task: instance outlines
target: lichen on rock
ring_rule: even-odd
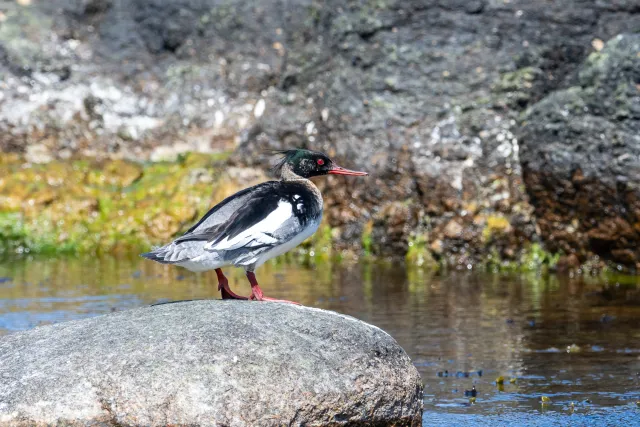
[[[519,136],[524,178],[542,235],[551,251],[575,255],[582,263],[596,255],[605,260],[634,269],[640,260],[638,249],[640,233],[636,226],[640,221],[640,162],[640,102],[638,82],[640,78],[640,34],[626,34],[618,36],[607,42],[601,51],[592,53],[577,73],[576,85],[553,93],[529,109],[524,117]]]
[[[334,177],[320,184],[326,201],[326,224],[336,253],[359,253],[364,242],[371,255],[403,257],[414,240],[424,242],[438,261],[458,267],[481,263],[492,252],[509,261],[518,260],[525,247],[540,241],[539,228],[549,250],[560,252],[576,246],[552,243],[550,230],[538,227],[527,196],[537,192],[533,181],[523,181],[520,152],[522,112],[543,99],[536,110],[559,103],[565,106],[548,115],[548,132],[588,133],[594,144],[601,136],[610,143],[600,149],[614,154],[617,162],[632,162],[615,148],[628,144],[629,133],[615,127],[616,121],[635,121],[635,87],[616,78],[627,68],[613,69],[610,44],[595,42],[637,30],[638,11],[628,2],[504,2],[380,1],[347,3],[336,0],[317,2],[266,0],[257,5],[248,1],[175,0],[157,8],[157,0],[122,2],[52,0],[10,5],[0,27],[0,151],[27,155],[33,164],[85,157],[178,163],[191,152],[210,153],[234,151],[230,164],[236,167],[265,169],[270,159],[265,150],[303,146],[325,151],[342,163],[371,172],[370,179],[349,183]],[[179,228],[148,204],[144,224],[154,220],[166,235]],[[503,216],[512,227],[488,237],[484,222],[474,219]],[[15,193],[1,201],[13,211],[23,205],[22,195]],[[628,244],[610,250],[617,259],[629,259]],[[600,248],[614,245],[599,232],[590,239]],[[117,224],[131,240],[137,238],[131,222]],[[464,230],[445,236],[446,225],[453,221]],[[156,197],[168,188],[155,184],[150,190]],[[602,202],[614,211],[620,204],[614,199]],[[110,208],[108,199],[99,202],[99,211]],[[407,212],[387,210],[406,203]],[[602,105],[585,103],[585,99],[603,100]],[[572,156],[558,149],[554,156]],[[558,239],[569,242],[571,233]],[[577,69],[584,59],[590,65]],[[570,121],[563,114],[582,119]],[[382,218],[392,219],[388,228]],[[394,220],[406,218],[402,226]]]

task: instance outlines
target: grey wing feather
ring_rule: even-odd
[[[182,236],[170,243],[140,256],[162,263],[176,264],[189,260],[201,255],[205,252],[204,247],[210,237],[228,226],[229,220],[244,209],[253,195],[269,188],[274,182],[266,182],[243,190],[227,198],[209,210],[205,216]],[[224,253],[220,253],[225,259],[229,258]]]
[[[144,257],[165,264],[176,264],[199,256],[203,251],[203,247],[206,242],[200,241],[191,241],[179,243],[173,242],[149,252],[140,255]]]
[[[205,246],[205,250],[216,253],[223,259],[228,262],[232,263],[237,266],[247,266],[255,263],[260,255],[288,242],[297,234],[297,230],[299,226],[299,222],[294,217],[285,222],[281,228],[275,233],[270,236],[274,239],[267,242],[257,240],[259,239],[245,241],[234,246],[228,249],[210,249]]]

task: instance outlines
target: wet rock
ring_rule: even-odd
[[[610,323],[615,320],[615,316],[614,316],[607,314],[603,314],[600,318],[600,322],[603,323]]]
[[[473,263],[494,249],[501,255],[516,260],[525,244],[535,239],[535,226],[530,215],[519,215],[529,211],[521,182],[517,140],[515,130],[518,113],[560,85],[588,53],[593,37],[581,39],[568,25],[576,22],[566,6],[555,8],[552,15],[564,17],[554,23],[539,18],[549,12],[539,10],[540,4],[472,2],[430,5],[405,1],[400,8],[393,2],[369,8],[354,5],[342,9],[339,17],[321,8],[318,18],[331,29],[331,45],[327,47],[325,33],[316,39],[312,30],[305,47],[293,41],[288,47],[288,58],[301,65],[314,55],[319,63],[329,61],[329,71],[298,65],[288,66],[286,83],[276,93],[288,103],[272,104],[262,117],[260,130],[244,141],[237,156],[250,164],[260,162],[259,153],[263,146],[276,147],[298,144],[334,151],[338,159],[369,170],[380,182],[356,182],[348,184],[351,191],[364,187],[366,196],[354,203],[375,218],[387,216],[389,204],[416,198],[419,203],[410,203],[408,218],[421,217],[415,228],[429,230],[428,246],[440,240],[447,260],[457,265],[461,261]],[[478,213],[503,215],[511,226],[487,245],[482,237],[483,227],[469,225],[464,218],[466,205],[472,202],[479,204]],[[581,25],[589,26],[595,15],[604,20],[603,11],[588,7],[579,11]],[[373,247],[391,247],[388,235],[376,232],[380,227],[374,224]],[[325,193],[328,199],[344,200],[343,189],[329,186]],[[501,35],[493,34],[480,24],[495,20]],[[446,236],[447,224],[452,220],[464,229],[459,233],[451,231]],[[405,233],[394,233],[400,246],[404,241],[411,243]],[[454,51],[465,51],[465,62],[453,57]],[[498,18],[504,12],[513,14],[513,21]],[[441,40],[441,45],[430,43],[433,39]],[[411,177],[408,183],[398,177]],[[336,219],[331,225],[345,223]],[[431,19],[439,22],[430,27]]]
[[[323,310],[279,304],[241,303],[215,300],[168,304],[122,312],[85,320],[69,322],[13,334],[0,339],[0,422],[13,425],[51,424],[84,425],[106,424],[113,425],[298,425],[335,424],[420,425],[423,389],[419,375],[406,354],[389,335],[377,328],[352,318]]]
[[[96,164],[92,170],[87,175],[86,181],[90,185],[128,187],[142,176],[142,167],[134,163],[120,160],[105,162],[101,164]]]
[[[409,205],[399,202],[393,202],[384,206],[374,218],[372,228],[372,236],[374,243],[372,250],[374,254],[386,256],[390,256],[405,253],[410,236],[411,225],[416,223],[411,218],[412,213]]]
[[[574,254],[568,254],[570,255],[563,256],[558,260],[557,267],[558,271],[568,271],[577,269],[580,265],[580,261],[578,257]]]
[[[444,234],[447,238],[451,239],[455,239],[460,237],[463,231],[463,227],[455,220],[450,220],[446,225],[444,230]]]
[[[219,175],[213,187],[213,192],[212,203],[218,203],[228,197],[243,189],[266,181],[270,179],[263,171],[251,168],[229,167],[223,170]]]
[[[436,240],[432,242],[429,247],[432,252],[436,255],[441,255],[443,250],[443,245],[441,240]]]
[[[197,168],[189,171],[188,180],[189,185],[193,185],[198,183],[202,183],[207,184],[214,182],[214,177],[210,170],[203,168]]]
[[[203,152],[236,149],[235,166],[267,166],[266,149],[306,146],[323,150],[349,166],[369,170],[371,178],[359,181],[332,179],[322,184],[327,207],[325,220],[336,233],[335,245],[339,250],[356,246],[367,223],[381,216],[391,203],[408,203],[407,227],[394,226],[393,254],[403,256],[414,238],[429,234],[425,247],[440,241],[444,260],[475,262],[492,251],[516,260],[521,249],[539,237],[523,190],[517,131],[519,113],[560,87],[566,87],[580,62],[602,41],[637,28],[638,9],[629,2],[533,2],[443,1],[323,2],[265,0],[258,5],[251,1],[176,0],[160,6],[157,0],[114,1],[104,0],[54,0],[8,9],[0,31],[0,150],[24,153],[28,147],[50,137],[53,158],[87,155],[145,160],[176,159],[176,145]],[[473,203],[473,215],[502,215],[513,227],[483,240],[483,227],[465,219]],[[451,239],[442,234],[451,219],[464,226],[462,236]],[[372,247],[387,247],[382,227],[374,227]],[[569,233],[560,240],[573,239]]]
[[[182,143],[178,143],[179,144],[157,146],[153,149],[150,155],[150,160],[154,162],[159,162],[163,161],[170,162],[175,162],[179,156],[193,150],[190,145]]]
[[[180,230],[181,224],[176,218],[166,213],[159,213],[153,218],[152,218],[146,226],[147,232],[154,240],[161,241],[167,240],[176,234]]]
[[[39,164],[45,164],[51,162],[53,159],[50,149],[44,144],[35,144],[27,147],[25,155],[25,159],[29,162]]]
[[[609,40],[601,51],[592,53],[579,70],[573,86],[553,93],[530,109],[525,116],[519,136],[524,179],[533,204],[541,232],[551,250],[574,254],[583,262],[595,254],[604,259],[633,267],[640,259],[640,230],[636,226],[640,221],[640,162],[640,101],[638,85],[640,78],[640,34],[624,34]],[[575,260],[567,260],[567,264],[575,264]]]

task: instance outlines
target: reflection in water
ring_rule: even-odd
[[[379,326],[394,336],[409,354],[420,371],[425,385],[425,425],[439,422],[478,425],[499,423],[496,413],[520,423],[532,416],[547,425],[563,424],[573,417],[589,417],[582,421],[625,422],[626,417],[640,416],[635,403],[640,397],[640,280],[626,277],[592,278],[471,273],[437,273],[398,265],[361,263],[339,266],[327,264],[305,267],[286,265],[266,265],[257,272],[265,294],[348,314]],[[215,273],[198,274],[133,258],[119,258],[47,260],[24,260],[0,264],[0,334],[33,327],[37,325],[81,318],[164,301],[217,297]],[[250,289],[242,271],[229,268],[226,272],[234,292],[247,295]],[[471,405],[464,392],[474,386],[479,391],[476,403]],[[538,402],[543,394],[552,400],[547,406]],[[505,377],[504,386],[494,384],[497,376]]]

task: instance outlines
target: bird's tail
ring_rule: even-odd
[[[164,264],[177,264],[185,262],[202,255],[204,245],[207,241],[184,241],[180,242],[174,242],[158,248],[146,253],[141,254],[142,257]]]
[[[177,259],[174,255],[172,245],[167,245],[148,252],[140,254],[140,256],[163,264],[176,264],[185,260]]]

